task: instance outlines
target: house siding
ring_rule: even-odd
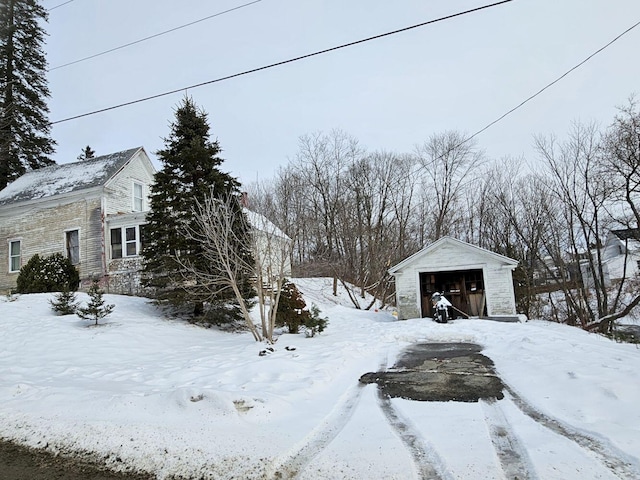
[[[136,295],[144,293],[140,283],[140,273],[142,266],[142,258],[138,256],[111,260],[109,251],[110,247],[109,228],[133,226],[144,224],[144,212],[148,211],[150,204],[149,200],[150,186],[155,178],[149,162],[141,157],[141,152],[126,165],[122,169],[105,187],[105,213],[110,216],[106,225],[103,240],[105,247],[106,269],[105,273],[104,286],[109,293]],[[133,189],[134,181],[143,185],[143,213],[132,215],[133,209]]]
[[[139,153],[109,182],[105,189],[105,213],[109,215],[123,213],[128,213],[133,211],[133,183],[136,182],[143,184],[143,212],[149,209],[149,188],[154,179],[153,173],[149,168],[147,162],[141,161]]]
[[[21,239],[21,265],[25,265],[34,254],[45,256],[61,252],[66,258],[65,231],[79,229],[80,262],[77,266],[82,280],[102,271],[102,255],[101,202],[99,196],[57,205],[37,206],[30,208],[24,208],[12,215],[9,222],[5,216],[0,224],[0,238],[6,239],[17,238]],[[8,252],[9,245],[7,240],[0,245],[0,290],[5,292],[15,288],[18,273],[9,273]]]

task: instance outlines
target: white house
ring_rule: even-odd
[[[609,280],[621,280],[623,277],[628,278],[637,277],[640,272],[640,229],[622,229],[620,230],[611,230],[606,237],[603,254],[604,265],[606,266]]]
[[[283,231],[261,214],[252,211],[245,207],[243,210],[254,235],[256,262],[260,262],[260,269],[263,284],[269,285],[273,283],[274,278],[286,277],[290,277],[292,272],[291,259],[292,239],[286,235]]]
[[[99,278],[109,293],[143,294],[141,284],[142,250],[150,190],[154,180],[155,169],[144,149],[140,147],[73,163],[56,165],[28,172],[0,191],[0,287],[0,291],[7,292],[15,288],[20,268],[35,254],[42,256],[61,253],[70,259],[79,271],[81,280],[85,286],[92,278]],[[258,251],[256,255],[261,262],[263,276],[281,273],[291,276],[291,239],[263,216],[245,209],[249,223],[253,228]]]
[[[436,291],[444,294],[457,310],[471,317],[501,318],[507,320],[515,320],[517,316],[512,276],[512,271],[519,265],[516,260],[450,237],[443,237],[402,261],[390,269],[389,273],[395,277],[397,309],[399,319],[432,317],[430,296]]]
[[[139,286],[139,276],[133,274],[139,269],[145,219],[149,206],[148,196],[155,170],[144,149],[140,147],[73,163],[56,165],[28,172],[0,191],[0,287],[0,292],[14,289],[20,268],[36,253],[43,256],[59,252],[70,258],[80,272],[81,281],[85,283],[93,277],[102,278],[110,292],[125,293],[137,293]]]

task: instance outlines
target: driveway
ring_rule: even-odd
[[[368,373],[359,378],[362,383],[376,383],[383,393],[390,397],[403,398],[420,401],[451,401],[474,402],[480,399],[502,399],[504,385],[495,372],[492,360],[481,354],[481,346],[470,343],[420,343],[407,348],[392,367],[382,372]]]

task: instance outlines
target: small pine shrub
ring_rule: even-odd
[[[49,302],[53,310],[60,315],[70,315],[76,313],[79,306],[77,302],[76,293],[71,291],[65,288],[62,292],[60,292]]]
[[[275,324],[278,326],[287,326],[289,333],[299,333],[299,327],[304,323],[306,316],[310,313],[305,309],[306,303],[295,284],[286,280],[283,284],[279,301]]]
[[[94,320],[96,325],[98,325],[98,321],[111,313],[116,305],[105,305],[103,297],[104,292],[99,287],[98,280],[93,280],[88,292],[90,300],[86,307],[78,308],[76,312],[79,317],[85,320]]]
[[[320,317],[320,311],[318,307],[314,304],[312,306],[308,316],[307,317],[304,322],[305,332],[307,336],[312,337],[319,333],[323,332],[326,327],[328,323],[328,319]]]
[[[78,271],[68,258],[59,253],[55,253],[46,257],[41,257],[37,254],[33,255],[31,258],[21,269],[17,279],[17,286],[16,291],[19,293],[43,293],[67,290],[76,291],[80,283]]]
[[[321,332],[325,329],[328,323],[328,319],[320,317],[320,310],[314,303],[310,310],[306,309],[306,303],[296,286],[291,282],[285,281],[282,288],[276,319],[276,326],[287,326],[289,333],[299,333],[301,327],[303,327],[306,335],[312,337]]]

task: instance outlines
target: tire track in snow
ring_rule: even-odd
[[[448,480],[453,478],[446,471],[444,463],[440,458],[435,450],[423,439],[419,432],[408,419],[404,418],[393,406],[390,398],[378,387],[378,393],[379,405],[390,425],[400,438],[412,457],[415,466],[420,480]]]
[[[276,459],[266,470],[266,478],[271,479],[296,479],[304,468],[330,444],[342,430],[352,417],[362,395],[364,385],[359,384],[348,389],[327,417],[323,419],[322,423],[303,439],[301,446]]]
[[[537,478],[526,450],[514,432],[496,400],[487,400],[481,399],[480,403],[488,426],[489,434],[506,479],[533,480]]]
[[[536,422],[554,432],[574,442],[584,449],[594,454],[599,461],[620,478],[629,479],[640,479],[640,460],[616,447],[606,438],[583,431],[541,412],[516,393],[510,386],[505,384],[505,388],[511,401],[517,406],[519,410]]]

